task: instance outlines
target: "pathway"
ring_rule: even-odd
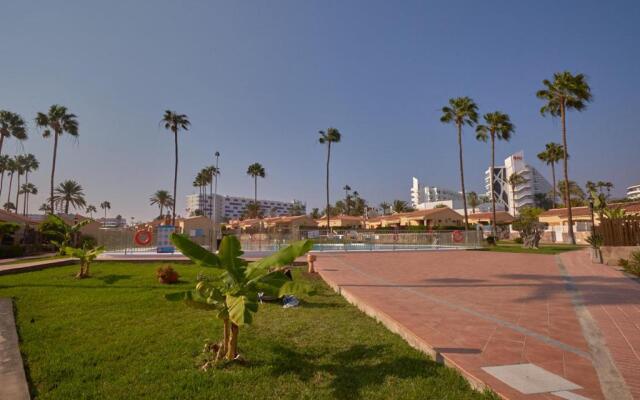
[[[504,397],[511,399],[607,398],[624,399],[631,392],[640,398],[634,389],[633,364],[629,365],[629,375],[620,362],[632,362],[624,354],[629,349],[603,346],[609,341],[608,327],[596,313],[591,331],[582,332],[590,326],[584,322],[594,308],[622,308],[626,311],[623,331],[637,329],[639,324],[640,285],[601,264],[596,271],[583,266],[589,260],[585,252],[569,253],[558,260],[553,256],[526,254],[482,252],[430,252],[410,253],[339,253],[318,255],[317,268],[322,277],[349,300],[371,315],[377,318],[412,344],[447,364],[456,367],[477,387],[489,386]],[[607,353],[620,368],[606,364]],[[628,382],[613,386],[624,376]],[[613,318],[622,322],[619,311]],[[523,372],[527,379],[518,380]],[[520,365],[503,369],[504,365]],[[561,264],[566,264],[565,273]]]

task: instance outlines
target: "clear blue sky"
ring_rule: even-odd
[[[167,107],[189,115],[193,129],[180,137],[179,209],[184,209],[184,195],[191,192],[194,173],[211,162],[214,151],[222,152],[220,193],[251,196],[253,187],[245,172],[251,162],[263,163],[268,177],[259,182],[259,197],[307,201],[309,208],[323,205],[325,149],[317,143],[317,130],[333,126],[340,128],[344,138],[332,154],[332,200],[343,194],[340,188],[348,183],[374,204],[399,197],[408,201],[411,176],[418,176],[424,183],[459,189],[455,128],[439,123],[439,110],[450,97],[467,95],[476,100],[482,113],[498,109],[510,114],[518,129],[511,143],[497,146],[498,159],[523,149],[527,160],[549,175],[535,157],[548,141],[560,141],[559,122],[539,116],[540,101],[534,95],[544,79],[561,70],[587,73],[595,98],[586,112],[569,115],[570,176],[581,184],[588,180],[612,180],[619,196],[627,185],[640,182],[640,113],[638,108],[640,91],[640,3],[588,1],[469,1],[465,2],[389,1],[125,1],[3,2],[0,14],[0,108],[18,112],[30,121],[30,139],[19,146],[9,140],[5,153],[33,152],[42,163],[33,180],[43,194],[47,192],[53,142],[42,138],[32,122],[36,112],[46,110],[53,102],[65,105],[80,118],[80,139],[63,138],[56,180],[75,179],[83,185],[90,203],[111,200],[113,214],[146,218],[158,212],[147,201],[155,189],[171,189],[173,174],[173,138],[157,124]],[[468,190],[483,191],[483,173],[489,161],[489,146],[475,141],[473,131],[466,128],[464,142]],[[45,194],[30,203],[40,206]]]

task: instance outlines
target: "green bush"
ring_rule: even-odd
[[[632,252],[629,260],[620,260],[619,263],[623,268],[625,272],[640,277],[640,251]]]
[[[523,238],[519,237],[518,237],[514,239],[514,242],[517,244],[523,244],[524,242]]]
[[[78,247],[86,247],[90,248],[97,247],[97,241],[93,236],[89,235],[81,235],[79,239],[79,243]]]
[[[494,236],[488,236],[486,239],[488,245],[493,246],[497,244],[497,238]]]
[[[26,250],[24,246],[16,245],[0,245],[0,259],[11,258],[21,257],[25,254],[25,250]]]

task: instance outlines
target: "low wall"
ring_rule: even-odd
[[[622,258],[625,259],[629,259],[631,253],[636,251],[640,251],[640,246],[602,246],[601,249],[604,264],[612,266],[618,266],[618,260]]]

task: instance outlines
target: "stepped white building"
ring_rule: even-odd
[[[551,184],[533,167],[525,163],[523,152],[521,151],[508,157],[505,161],[504,166],[496,166],[493,172],[494,179],[492,188],[490,182],[491,167],[485,171],[485,184],[487,196],[491,196],[492,190],[496,197],[496,209],[502,211],[507,211],[513,215],[517,215],[518,210],[525,206],[536,206],[536,194],[541,194],[548,195],[552,188]],[[513,173],[519,173],[526,181],[524,184],[518,185],[514,188],[509,185],[508,180]]]
[[[439,205],[443,205],[455,210],[464,208],[463,207],[462,195],[458,192],[437,187],[427,186],[421,186],[417,177],[412,177],[411,198],[411,203],[412,207],[419,210],[430,209],[434,208]]]
[[[210,195],[202,196],[199,194],[191,194],[186,197],[187,202],[186,211],[188,215],[193,216],[198,209],[206,216],[213,215],[214,202],[215,204],[216,221],[222,221],[234,219],[239,219],[244,213],[248,205],[253,202],[253,198],[217,195],[209,196]],[[258,201],[261,211],[264,216],[278,216],[289,215],[296,204],[302,208],[302,212],[306,214],[306,205],[295,200],[290,202],[271,200],[259,200]]]

